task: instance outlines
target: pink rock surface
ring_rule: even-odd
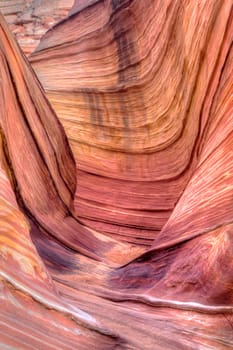
[[[0,194],[0,349],[44,349],[151,350],[210,349],[223,350],[233,348],[232,237],[233,156],[231,150],[233,139],[232,126],[233,10],[231,1],[153,1],[75,1],[69,17],[58,24],[44,36],[29,63],[16,43],[1,15],[0,20]]]

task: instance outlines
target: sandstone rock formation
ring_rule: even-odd
[[[231,149],[233,142],[232,76],[233,62],[233,1],[209,0],[166,0],[161,2],[137,0],[76,0],[68,17],[46,33],[29,62],[23,57],[4,20],[0,16],[0,128],[0,230],[0,286],[1,290],[0,343],[3,349],[92,349],[103,350],[228,349],[233,347],[233,325],[232,234],[233,155]]]
[[[0,10],[4,14],[11,29],[25,54],[28,55],[33,51],[38,44],[43,34],[57,22],[66,17],[73,3],[73,0],[4,0],[0,0]]]

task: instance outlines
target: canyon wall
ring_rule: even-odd
[[[67,17],[57,24],[45,34],[28,61],[22,54],[4,19],[0,16],[0,186],[0,305],[0,343],[3,348],[28,349],[165,350],[207,349],[225,350],[233,347],[233,282],[232,278],[233,166],[233,106],[232,102],[233,40],[233,1],[166,0],[161,2],[137,0],[76,0]]]

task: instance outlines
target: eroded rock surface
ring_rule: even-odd
[[[30,55],[39,43],[40,39],[45,33],[50,28],[56,23],[66,17],[73,4],[73,0],[4,0],[0,0],[0,10],[4,14],[12,32],[13,32],[22,49],[27,56]]]
[[[226,31],[229,26],[231,2],[208,1],[208,2],[165,1],[161,4],[153,1],[144,2],[140,1],[90,1],[84,9],[84,1],[76,1],[72,10],[70,19],[59,24],[45,35],[31,60],[33,66],[56,112],[64,126],[77,163],[78,181],[75,203],[76,213],[82,221],[93,229],[100,230],[120,240],[149,246],[168,220],[184,190],[199,160],[198,149],[208,117],[210,108],[231,39],[225,39]]]
[[[0,17],[0,124],[1,128],[0,159],[0,293],[1,313],[0,343],[4,348],[23,349],[128,349],[135,350],[228,349],[233,347],[233,282],[232,278],[233,166],[232,76],[233,64],[233,6],[231,1],[166,0],[161,2],[136,0],[80,1],[76,0],[68,17],[46,33],[29,62],[23,57],[4,20]],[[40,84],[31,66],[39,77]]]

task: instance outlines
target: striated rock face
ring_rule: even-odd
[[[4,14],[12,32],[13,32],[25,54],[28,55],[33,51],[38,44],[43,34],[57,22],[66,17],[74,1],[72,0],[4,0],[0,0],[0,10]]]
[[[92,349],[103,350],[226,349],[233,348],[233,280],[232,276],[233,218],[233,154],[231,150],[233,142],[233,74],[233,6],[231,1],[212,0],[200,1],[193,0],[165,1],[122,0],[86,1],[76,0],[69,16],[47,32],[28,62],[14,40],[2,16],[0,20],[0,245],[0,347],[15,349]],[[40,84],[31,66],[39,77]]]
[[[90,227],[120,240],[149,246],[166,223],[185,188],[198,162],[198,146],[201,141],[217,82],[212,82],[213,77],[217,80],[221,71],[228,48],[222,48],[229,19],[231,3],[219,1],[196,2],[176,1],[165,1],[161,4],[152,0],[147,2],[139,1],[88,1],[85,8],[83,1],[76,1],[71,11],[72,16],[47,32],[30,60],[56,112],[64,126],[77,163],[78,181],[75,202],[76,213],[82,221]],[[215,85],[210,91],[210,83]]]

